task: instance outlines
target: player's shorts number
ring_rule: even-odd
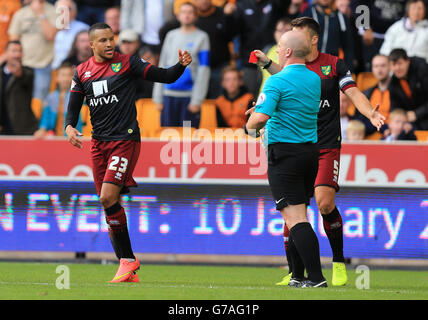
[[[112,156],[112,161],[109,166],[109,170],[116,171],[118,171],[122,173],[125,173],[128,165],[128,159],[124,158],[125,157]],[[117,166],[119,163],[120,161],[120,164],[119,169]]]
[[[336,160],[334,160],[333,179],[335,183],[339,182],[338,181],[339,169],[339,162]]]

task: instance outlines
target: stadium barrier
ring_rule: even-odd
[[[231,140],[224,142],[200,140],[161,140],[149,139],[142,141],[141,155],[134,174],[140,186],[131,193],[122,197],[122,203],[128,215],[128,223],[134,250],[148,261],[183,262],[284,264],[282,237],[282,219],[276,210],[266,180],[266,161],[263,149],[257,140]],[[0,160],[0,258],[59,257],[73,256],[77,252],[85,252],[87,258],[113,259],[103,212],[93,186],[89,150],[90,141],[85,140],[83,150],[77,150],[64,139],[54,138],[36,141],[30,138],[0,138],[0,148],[5,151]],[[345,255],[355,261],[382,261],[387,264],[427,265],[428,251],[428,144],[416,143],[379,144],[367,142],[360,144],[343,144],[340,177],[341,190],[338,195],[337,204],[343,216]],[[308,209],[308,217],[320,240],[321,253],[327,262],[331,253],[315,203],[312,201]]]

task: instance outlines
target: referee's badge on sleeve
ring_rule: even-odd
[[[256,105],[260,105],[264,103],[266,99],[266,97],[265,93],[261,93],[258,98]]]

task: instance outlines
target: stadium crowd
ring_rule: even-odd
[[[381,113],[388,118],[380,133],[354,108],[343,94],[341,98],[341,119],[343,140],[380,139],[387,141],[402,140],[427,140],[428,120],[428,23],[426,17],[427,0],[235,0],[22,0],[2,0],[0,8],[0,59],[1,67],[0,88],[0,135],[34,135],[37,139],[49,135],[64,135],[64,122],[70,88],[75,67],[92,56],[88,33],[90,24],[103,21],[111,26],[117,40],[116,50],[124,54],[136,55],[156,66],[168,67],[176,63],[176,49],[187,50],[192,53],[193,63],[176,83],[168,85],[152,84],[143,80],[137,80],[137,108],[143,135],[150,136],[145,127],[180,127],[184,120],[192,120],[192,127],[212,129],[218,127],[242,128],[247,119],[245,112],[256,98],[269,74],[249,61],[252,50],[262,49],[273,61],[277,61],[276,44],[281,35],[291,29],[291,20],[299,16],[310,16],[320,24],[322,32],[319,42],[319,51],[340,56],[352,71],[358,86],[366,95],[374,107],[379,104]],[[82,111],[78,129],[90,136],[90,116],[86,106]],[[362,13],[360,5],[369,7],[369,25],[361,23]]]

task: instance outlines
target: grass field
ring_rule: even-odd
[[[108,283],[117,269],[117,265],[83,264],[68,264],[70,272],[70,289],[58,290],[55,285],[58,275],[55,270],[59,264],[45,263],[0,263],[0,299],[130,299],[175,300],[183,299],[208,300],[214,299],[227,300],[302,299],[368,299],[372,300],[381,299],[421,299],[428,300],[428,271],[408,271],[370,270],[370,290],[357,290],[355,284],[356,279],[359,275],[352,269],[348,269],[349,281],[347,286],[338,288],[332,287],[320,289],[299,289],[274,286],[275,282],[281,279],[285,271],[279,268],[247,267],[193,266],[159,265],[143,265],[139,272],[141,282],[136,284],[127,283],[115,284]],[[331,275],[331,270],[323,270],[330,285]]]

